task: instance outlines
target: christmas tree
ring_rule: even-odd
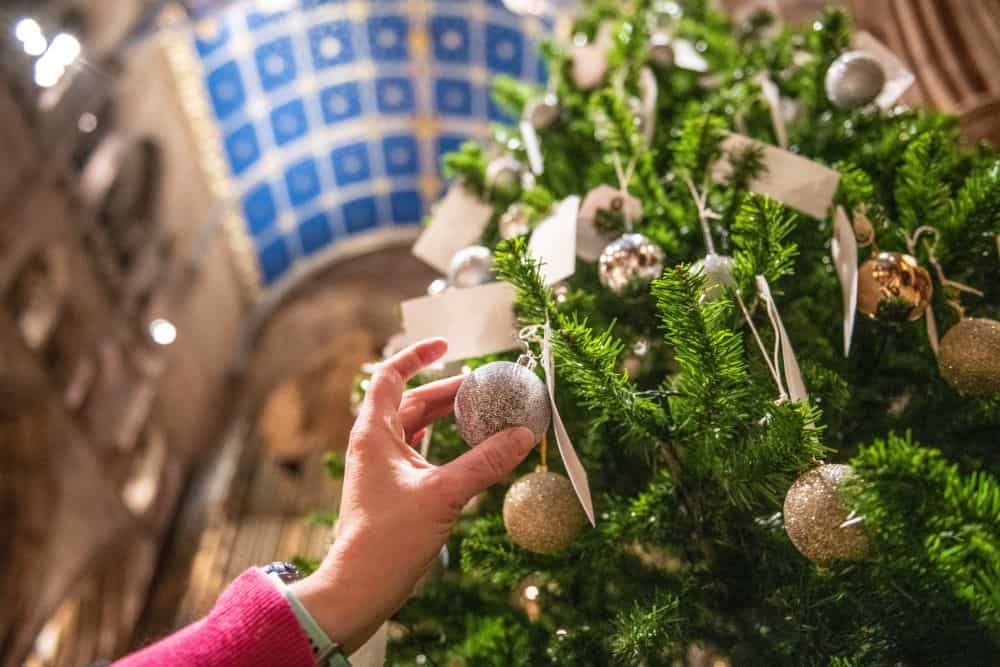
[[[548,326],[558,409],[586,470],[597,519],[556,549],[520,547],[508,532],[517,521],[542,534],[578,521],[576,506],[528,496],[504,518],[504,488],[494,489],[467,512],[448,547],[453,559],[397,614],[389,653],[392,664],[481,665],[669,665],[694,655],[718,656],[738,665],[994,664],[1000,652],[1000,288],[996,239],[1000,233],[1000,159],[990,147],[964,145],[952,116],[883,103],[894,76],[884,61],[858,50],[847,15],[829,10],[802,31],[784,27],[762,12],[739,26],[712,10],[708,1],[664,2],[590,2],[573,24],[570,39],[553,39],[544,46],[550,81],[546,91],[501,78],[495,82],[495,99],[526,122],[496,129],[495,147],[468,145],[445,159],[452,176],[493,211],[480,242],[492,250],[494,274],[515,288],[517,321],[524,327]],[[572,277],[550,286],[526,239],[559,203],[575,195],[597,212],[580,223],[607,248],[596,258],[578,258]],[[435,427],[429,448],[432,460],[446,460],[467,448],[452,420]],[[837,187],[797,198],[790,181],[830,179]],[[513,352],[467,360],[471,367],[519,357]],[[549,452],[548,468],[561,474],[560,458]],[[539,460],[527,461],[518,476],[530,474]],[[498,159],[515,175],[501,178]]]

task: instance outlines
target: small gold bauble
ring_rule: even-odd
[[[933,293],[933,285],[929,274],[911,255],[895,252],[882,252],[863,263],[859,269],[857,303],[858,310],[868,316],[885,321],[919,320],[930,303]]]
[[[851,466],[839,464],[825,464],[807,472],[798,478],[788,491],[784,502],[783,515],[785,530],[794,545],[804,556],[817,563],[841,560],[864,560],[869,552],[869,542],[860,524],[842,525],[850,519],[840,495],[841,486],[853,473]]]
[[[586,517],[569,479],[563,475],[549,471],[541,465],[534,472],[519,479],[510,487],[504,499],[503,516],[505,527],[512,541],[526,550],[542,554],[553,554],[566,548],[576,539],[586,523]]]
[[[866,247],[872,244],[875,239],[875,234],[874,227],[870,219],[864,213],[856,212],[853,221],[852,225],[855,237],[857,242],[860,247]]]
[[[961,320],[945,334],[940,343],[938,361],[941,374],[952,387],[961,392],[980,395],[1000,392],[1000,321],[983,318],[967,318]]]

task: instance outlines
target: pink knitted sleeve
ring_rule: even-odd
[[[259,569],[251,568],[241,574],[220,596],[211,612],[203,619],[140,651],[115,662],[112,667],[141,667],[182,665],[186,667],[315,667],[316,663],[308,637],[301,628],[290,606],[276,586]]]

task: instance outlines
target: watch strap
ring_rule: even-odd
[[[295,616],[310,642],[314,654],[320,667],[352,667],[340,650],[339,644],[332,641],[301,602],[288,587],[279,572],[265,569],[265,573],[275,584],[288,602]]]

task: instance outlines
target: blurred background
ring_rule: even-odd
[[[339,490],[323,472],[323,452],[343,447],[351,423],[350,398],[355,377],[399,329],[398,302],[423,293],[435,274],[408,252],[424,213],[441,192],[440,157],[468,138],[487,138],[491,122],[508,120],[488,97],[489,81],[499,74],[543,82],[536,47],[561,19],[512,13],[500,0],[259,0],[255,2],[132,0],[5,0],[0,6],[0,595],[0,665],[79,665],[120,655],[203,615],[226,583],[249,565],[325,551],[330,531],[307,521],[308,511],[335,505]],[[956,113],[968,138],[1000,140],[1000,4],[998,0],[853,0],[840,3],[914,69],[918,81],[903,100]],[[792,22],[808,21],[826,3],[809,0],[719,0],[738,22],[765,8]]]

